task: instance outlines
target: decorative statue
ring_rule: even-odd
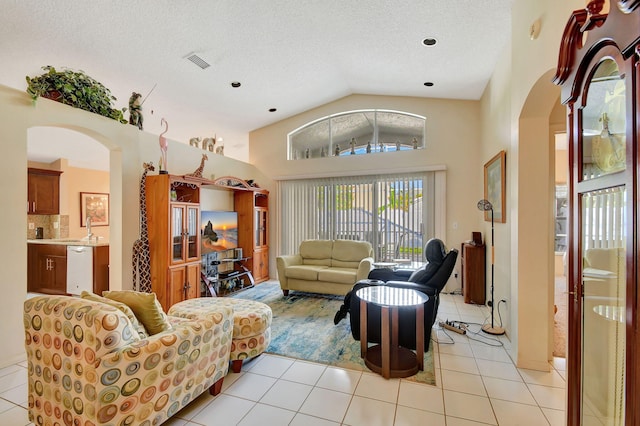
[[[371,153],[372,150],[371,141],[369,140],[366,147],[366,153]]]
[[[189,139],[189,145],[195,147],[199,147],[200,145],[201,138],[199,137],[194,137]]]
[[[212,138],[204,138],[202,141],[202,148],[203,150],[207,150],[211,152],[215,151],[216,138],[215,136]]]
[[[142,108],[142,98],[141,94],[133,91],[129,101],[129,110],[130,112],[129,123],[136,126],[141,130],[143,130],[143,118],[141,110]]]
[[[340,146],[338,145],[336,145],[334,151],[335,156],[339,156],[340,154]]]
[[[414,137],[412,141],[413,147],[413,149],[417,149],[418,147],[418,141],[416,137]]]
[[[150,250],[148,235],[146,203],[146,176],[149,171],[154,171],[154,165],[150,162],[143,164],[143,171],[140,182],[139,189],[140,219],[140,238],[134,242],[132,254],[133,282],[133,289],[143,292],[152,292]]]
[[[196,170],[192,173],[187,174],[186,176],[199,177],[201,178],[202,177],[202,173],[204,168],[204,164],[207,159],[208,161],[208,158],[206,154],[203,154],[202,157],[200,165]]]
[[[400,141],[397,141],[396,144],[396,151],[400,151],[401,144]]]
[[[354,155],[356,154],[355,151],[356,142],[355,138],[352,138],[350,142],[350,149],[351,147],[350,155]]]
[[[224,156],[224,146],[222,145],[220,146],[218,146],[215,151],[216,154]]]
[[[168,130],[168,123],[163,117],[161,120],[161,125],[163,124],[166,126],[164,131],[159,136],[159,142],[161,153],[161,163],[159,166],[159,170],[168,170],[167,155],[168,143],[164,135]]]
[[[307,147],[305,151],[305,158],[308,158],[306,159],[310,158],[310,148]]]

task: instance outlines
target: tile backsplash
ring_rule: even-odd
[[[69,238],[69,215],[28,215],[27,235],[27,239],[36,239],[36,228],[41,227],[43,228],[43,239]]]

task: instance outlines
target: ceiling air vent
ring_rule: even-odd
[[[206,68],[210,67],[210,64],[196,54],[192,54],[187,57],[187,59],[202,69],[206,69]]]

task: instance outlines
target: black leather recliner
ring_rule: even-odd
[[[425,302],[424,319],[425,323],[424,332],[425,352],[429,347],[431,329],[435,321],[439,304],[439,294],[446,284],[454,268],[458,254],[457,249],[452,249],[447,253],[443,242],[438,239],[430,239],[425,246],[425,255],[427,264],[406,278],[407,271],[377,270],[372,271],[368,278],[385,281],[387,286],[415,289],[429,296],[429,301]],[[399,315],[399,345],[414,350],[416,346],[415,329],[415,310],[411,308],[400,308]],[[351,331],[354,339],[360,340],[360,299],[356,295],[357,289],[373,284],[364,280],[355,284],[351,292],[349,307]],[[367,331],[367,341],[374,343],[380,343],[381,319],[380,307],[371,304],[368,308]]]

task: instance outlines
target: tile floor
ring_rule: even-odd
[[[549,373],[516,368],[505,350],[510,342],[504,337],[488,339],[484,334],[466,336],[434,330],[433,335],[441,342],[435,345],[436,387],[399,379],[386,380],[376,374],[342,369],[266,354],[246,364],[240,374],[230,373],[225,379],[222,393],[215,398],[205,393],[164,424],[172,426],[194,425],[270,425],[333,425],[402,426],[407,425],[464,426],[481,424],[498,425],[563,425],[565,405],[565,359],[554,359]],[[0,370],[0,426],[28,425],[27,407],[26,361]],[[460,320],[472,323],[483,323],[488,315],[487,308],[464,304],[461,296],[443,295],[439,311],[439,319]],[[471,325],[471,330],[479,330],[479,325]]]

